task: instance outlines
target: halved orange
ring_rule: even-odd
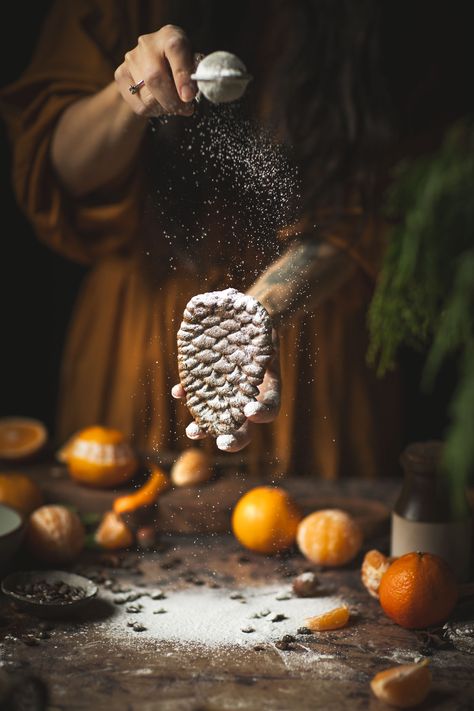
[[[46,428],[42,422],[36,419],[20,417],[9,417],[0,419],[0,459],[11,460],[22,459],[31,456],[40,450],[46,442],[48,435]]]

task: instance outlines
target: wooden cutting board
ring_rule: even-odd
[[[253,487],[270,483],[266,481],[251,479],[235,466],[228,466],[228,458],[225,467],[216,465],[217,473],[215,478],[201,487],[186,487],[174,488],[161,495],[158,507],[157,524],[160,531],[172,533],[220,533],[229,531],[231,511],[241,495]],[[328,494],[321,482],[300,478],[286,478],[281,480],[281,485],[289,492],[305,514],[324,508],[340,508],[353,515],[363,528],[366,537],[387,532],[390,516],[390,508],[380,501],[353,495]],[[55,465],[48,467],[37,467],[27,472],[41,486],[47,502],[72,505],[82,514],[101,513],[112,509],[114,499],[119,495],[134,491],[145,479],[145,475],[139,476],[132,485],[119,489],[95,489],[80,485],[70,478],[65,467]],[[161,461],[165,469],[170,467]],[[332,488],[337,489],[337,483]]]

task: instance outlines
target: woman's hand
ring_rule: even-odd
[[[259,394],[255,401],[249,402],[244,409],[244,413],[247,418],[246,422],[235,433],[228,435],[219,435],[216,440],[216,444],[219,449],[229,452],[236,452],[248,445],[251,440],[251,423],[267,423],[273,421],[278,414],[280,406],[281,385],[278,334],[273,330],[273,338],[274,354],[266,370],[263,381],[259,387]],[[192,440],[204,439],[207,435],[194,420],[186,427],[186,434]],[[181,384],[177,384],[172,389],[172,396],[177,399],[185,398],[185,391]]]
[[[137,115],[146,118],[168,114],[193,115],[193,100],[197,92],[197,87],[190,77],[196,66],[189,40],[182,29],[173,25],[166,25],[156,32],[140,36],[136,47],[125,54],[124,62],[115,70],[115,80],[123,99]],[[143,79],[145,85],[134,94],[130,93],[130,86],[136,84]]]

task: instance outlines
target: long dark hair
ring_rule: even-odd
[[[299,0],[294,3],[285,3],[291,15],[285,29],[280,28],[288,37],[287,41],[280,40],[281,54],[275,73],[275,95],[282,99],[275,103],[277,119],[293,146],[304,180],[304,208],[325,206],[336,208],[343,205],[349,191],[358,190],[360,200],[371,201],[378,155],[388,143],[392,131],[388,95],[384,86],[380,53],[380,0]]]

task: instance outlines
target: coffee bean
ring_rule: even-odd
[[[145,631],[147,628],[143,625],[140,623],[135,623],[133,626],[133,630],[137,632]]]
[[[82,588],[70,585],[61,581],[51,583],[45,580],[40,580],[30,583],[17,585],[15,589],[15,593],[27,601],[42,603],[55,603],[74,602],[83,599],[86,595],[86,591]]]

